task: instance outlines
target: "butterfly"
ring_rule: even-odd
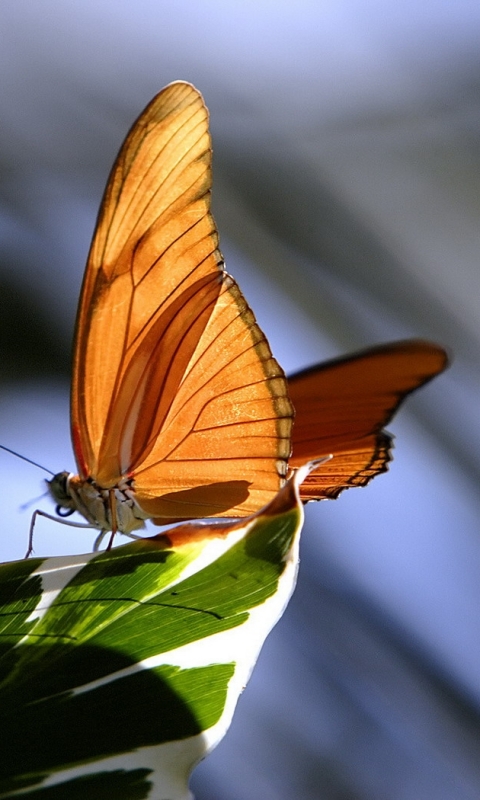
[[[129,534],[144,527],[146,518],[162,524],[207,517],[242,517],[257,511],[274,497],[290,470],[310,460],[330,454],[334,457],[314,471],[301,487],[303,500],[335,497],[343,488],[363,484],[385,469],[390,456],[390,439],[382,430],[404,397],[441,371],[447,362],[443,349],[419,340],[388,345],[299,373],[287,381],[237,284],[226,272],[210,207],[211,179],[211,145],[206,106],[200,93],[190,84],[178,81],[165,87],[144,110],[127,135],[108,179],[86,267],[76,323],[71,400],[71,432],[78,474],[58,473],[47,483],[61,517],[77,511],[102,534],[111,531],[109,548],[117,531]]]

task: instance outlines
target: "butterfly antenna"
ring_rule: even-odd
[[[50,470],[42,465],[16,452],[5,446],[0,445],[0,449],[1,449],[29,463],[43,470],[53,476],[56,474]]]
[[[32,499],[21,505],[20,505],[18,511],[23,512],[27,510],[32,506],[45,497],[49,496],[49,491],[45,492],[41,495],[37,497]]]

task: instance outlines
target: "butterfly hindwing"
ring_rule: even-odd
[[[292,437],[291,467],[297,467],[308,461],[331,454],[332,458],[307,477],[301,488],[302,499],[334,498],[345,488],[352,486],[363,486],[374,476],[386,470],[390,457],[391,438],[383,430],[405,397],[444,369],[447,363],[445,351],[436,345],[418,340],[413,340],[379,346],[349,357],[336,359],[308,369],[289,377],[289,390],[296,414]]]

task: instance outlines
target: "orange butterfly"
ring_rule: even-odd
[[[192,85],[178,81],[164,88],[145,109],[128,134],[108,180],[86,268],[76,326],[71,404],[72,439],[79,475],[59,473],[48,483],[59,513],[78,511],[101,532],[119,531],[127,534],[143,527],[146,519],[162,524],[194,518],[250,515],[271,500],[282,484],[289,468],[331,453],[334,459],[314,472],[304,484],[304,499],[336,496],[346,486],[361,485],[384,468],[389,458],[389,438],[381,430],[405,395],[441,371],[446,364],[444,351],[432,344],[417,342],[391,345],[296,375],[288,384],[235,281],[225,271],[210,210],[211,152],[207,110],[199,92]],[[298,412],[292,438],[293,406]]]

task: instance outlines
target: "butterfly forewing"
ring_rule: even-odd
[[[301,487],[302,499],[318,499],[337,496],[345,487],[364,485],[375,475],[386,470],[390,455],[390,436],[381,430],[389,421],[404,398],[443,370],[447,363],[445,350],[427,342],[413,340],[377,347],[347,358],[327,362],[289,377],[289,391],[296,413],[292,437],[292,455],[289,466],[297,467],[309,460],[332,454],[333,458],[309,475]]]
[[[200,94],[190,84],[178,83],[166,87],[150,104],[130,131],[110,175],[89,257],[78,314],[72,392],[72,434],[80,475],[108,489],[126,477],[134,479],[136,500],[149,515],[187,518],[200,516],[189,502],[189,492],[195,492],[193,505],[203,508],[202,517],[219,513],[246,514],[268,501],[279,488],[290,450],[291,405],[287,397],[286,380],[234,281],[224,272],[215,225],[210,213],[211,151],[207,111]],[[213,484],[218,496],[225,485],[224,498],[214,502]]]

